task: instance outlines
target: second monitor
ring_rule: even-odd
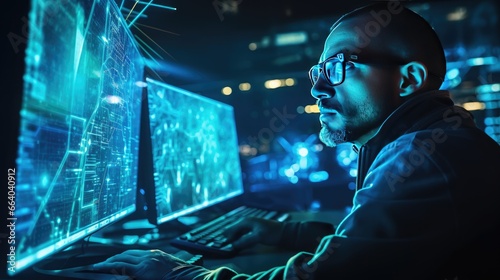
[[[142,154],[144,165],[139,168],[147,169],[148,162],[152,162],[151,170],[141,174],[153,174],[147,178],[143,178],[141,188],[154,189],[154,198],[146,199],[149,203],[148,216],[149,222],[158,225],[242,194],[244,190],[242,180],[237,135],[233,107],[229,105],[193,93],[183,89],[148,78],[147,83],[147,107],[144,113],[145,126],[147,130],[145,139],[141,139],[143,145],[150,146],[146,151],[150,151],[149,155]]]

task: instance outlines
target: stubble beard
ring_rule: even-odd
[[[339,144],[346,143],[347,139],[346,138],[347,134],[346,130],[332,130],[325,125],[321,129],[319,135],[320,140],[327,146],[330,147],[335,147]]]

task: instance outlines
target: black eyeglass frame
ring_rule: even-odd
[[[392,57],[387,57],[375,59],[360,60],[358,56],[353,54],[348,54],[340,52],[311,67],[308,73],[309,74],[309,78],[313,86],[316,84],[320,77],[321,73],[323,73],[325,79],[330,86],[334,86],[342,84],[344,82],[346,74],[346,66],[347,62],[352,61],[356,61],[360,63],[375,64],[401,65],[407,64],[406,62],[396,59]],[[342,78],[339,82],[333,83],[332,82],[329,76],[327,76],[325,66],[327,62],[332,60],[338,60],[342,65]],[[429,76],[432,76],[439,79],[442,82],[444,78],[431,72],[428,72]],[[318,69],[319,66],[319,71],[316,79],[314,80],[312,75],[313,69]],[[347,55],[348,59],[344,59]]]
[[[345,78],[346,62],[354,60],[358,60],[358,56],[356,55],[349,55],[349,60],[345,60],[345,54],[341,52],[328,58],[322,62],[319,63],[311,67],[308,74],[309,74],[309,78],[313,86],[314,85],[316,84],[320,77],[321,73],[323,73],[325,79],[330,86],[335,86],[340,84],[344,82]],[[326,63],[333,60],[338,60],[342,65],[342,78],[339,82],[335,83],[332,83],[330,77],[325,73],[327,73],[325,67]],[[312,71],[313,73],[313,69],[318,69],[319,67],[319,71],[316,79],[314,81]]]

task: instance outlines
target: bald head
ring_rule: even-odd
[[[417,60],[428,68],[430,82],[429,89],[436,89],[440,87],[446,71],[446,64],[443,47],[435,31],[425,19],[411,10],[402,6],[399,1],[377,1],[377,3],[359,8],[343,16],[332,26],[331,31],[342,31],[336,33],[341,35],[344,30],[348,31],[350,38],[349,51],[366,56],[379,56],[405,63]]]

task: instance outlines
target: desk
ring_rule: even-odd
[[[298,252],[288,251],[269,246],[259,245],[242,252],[236,256],[231,258],[214,258],[204,257],[204,265],[206,268],[213,269],[223,266],[229,267],[240,273],[252,274],[272,268],[272,267],[285,265],[288,259]],[[101,260],[127,249],[160,249],[169,253],[176,253],[179,249],[171,246],[168,239],[159,239],[146,244],[123,245],[117,244],[94,244],[86,249],[86,253],[76,259],[71,259],[71,262],[86,264]],[[342,211],[323,211],[319,212],[290,212],[290,221],[320,221],[332,223],[337,225],[346,214]],[[52,275],[47,275],[37,272],[32,268],[28,268],[17,276],[7,279],[20,279],[24,280],[29,279],[45,280],[70,279],[105,279],[89,275],[90,278],[77,278],[59,277]],[[75,245],[71,250],[67,250],[56,254],[49,259],[48,267],[56,267],[68,261],[69,257],[81,252],[79,246]],[[172,229],[172,236],[183,233],[175,229]],[[113,275],[108,279],[120,279]]]

